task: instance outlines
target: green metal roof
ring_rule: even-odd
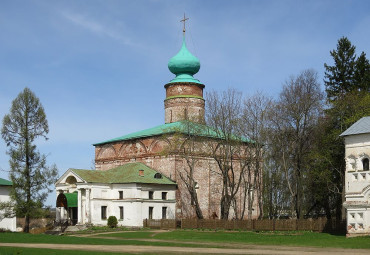
[[[73,207],[78,207],[78,193],[76,192],[72,193],[64,193],[64,196],[65,194],[67,200],[67,204],[68,208]]]
[[[5,179],[0,178],[0,186],[12,186],[13,185],[12,182]]]
[[[108,143],[129,140],[140,138],[156,136],[173,133],[178,133],[189,134],[204,137],[214,138],[219,139],[223,139],[220,136],[220,132],[217,132],[211,128],[205,125],[200,124],[188,121],[180,121],[178,122],[168,123],[151,128],[136,132],[130,134],[115,138],[105,141],[93,144],[94,146],[98,145],[102,145]],[[249,142],[249,140],[245,138],[241,139],[245,142]]]
[[[175,185],[177,184],[162,174],[162,178],[155,178],[154,175],[158,173],[158,172],[142,163],[136,162],[138,163],[128,163],[124,165],[113,168],[109,170],[103,171],[92,170],[72,169],[70,170],[87,182],[92,183],[107,183],[111,184],[116,183],[135,183],[158,184],[170,184]],[[139,170],[143,170],[143,176],[139,176]]]

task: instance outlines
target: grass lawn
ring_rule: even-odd
[[[333,235],[324,233],[304,232],[248,232],[242,231],[238,232],[224,231],[179,230],[164,232],[154,232],[147,230],[131,231],[117,233],[96,235],[95,238],[67,236],[53,236],[42,234],[35,235],[20,233],[0,233],[0,242],[19,243],[44,243],[67,244],[86,244],[93,245],[97,244],[104,245],[143,245],[166,246],[191,247],[221,247],[227,243],[251,244],[262,245],[277,245],[300,246],[325,247],[350,248],[355,248],[370,249],[370,237],[365,237],[347,238],[343,235]],[[46,253],[49,254],[63,254],[58,251],[52,250],[56,253]],[[106,239],[106,237],[114,237],[118,239]],[[151,239],[154,241],[142,240],[139,239]],[[2,246],[0,254],[4,251]],[[39,255],[44,253],[35,252]],[[207,242],[207,244],[202,244],[202,242]],[[12,255],[18,253],[8,253]],[[24,253],[28,255],[34,253]],[[193,243],[184,243],[184,241]]]
[[[101,238],[75,237],[77,236],[58,236],[42,234],[11,233],[8,232],[4,233],[0,233],[0,242],[5,243],[43,243],[66,244],[77,244],[100,245],[142,245],[167,246],[190,247],[219,247],[219,245],[215,243],[215,245],[191,244],[184,244],[180,243],[176,244],[172,243],[164,242],[153,241],[153,242],[141,240],[125,240],[125,238],[120,238],[119,240],[105,239],[103,238],[109,235],[102,235]],[[143,235],[146,240],[151,233],[151,232],[143,231],[131,232]],[[139,237],[136,239],[140,239]]]
[[[28,248],[6,247],[1,247],[0,250],[0,255],[77,255],[75,254],[82,255],[107,255],[128,254],[133,254],[131,253],[122,253],[100,252],[84,251],[64,250],[43,249],[33,248]]]
[[[152,237],[150,237],[150,233],[141,231],[135,232],[105,234],[104,236],[139,239],[143,238],[147,239],[150,238],[160,240],[173,240],[182,241],[201,242],[230,243],[256,244],[261,245],[278,245],[301,246],[326,247],[351,248],[355,248],[370,249],[370,236],[364,237],[347,238],[343,235],[334,235],[325,233],[305,232],[246,232],[210,231],[188,230],[176,230],[176,231],[157,233]]]

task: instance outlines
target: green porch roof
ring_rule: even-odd
[[[105,141],[93,144],[94,146],[99,145],[115,142],[147,137],[163,135],[173,133],[180,133],[212,138],[219,139],[223,139],[220,136],[221,133],[216,131],[210,127],[205,125],[192,122],[188,121],[180,121],[178,122],[168,123],[151,128],[136,132],[132,133]],[[249,140],[245,138],[241,138],[243,142],[249,142]]]
[[[154,175],[158,173],[158,172],[142,163],[136,162],[138,163],[128,163],[124,165],[113,168],[105,171],[73,169],[70,170],[84,180],[89,183],[107,183],[111,184],[118,183],[134,183],[157,184],[165,184],[176,185],[176,183],[171,180],[163,175],[161,178],[155,178]],[[139,170],[143,170],[143,176],[139,175]]]
[[[13,185],[12,182],[5,179],[0,178],[0,186],[12,186]]]
[[[67,200],[67,204],[68,208],[73,207],[78,207],[78,193],[76,192],[72,193],[64,193],[64,196],[65,194]]]

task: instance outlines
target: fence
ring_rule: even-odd
[[[169,229],[179,228],[186,229],[209,229],[216,230],[214,229],[236,230],[259,231],[292,231],[299,230],[321,232],[325,232],[346,233],[346,221],[338,221],[334,219],[328,220],[325,218],[320,218],[318,219],[303,219],[299,220],[295,219],[277,220],[271,220],[267,219],[259,220],[221,220],[205,219],[201,220],[195,219],[168,220],[170,219],[162,220],[152,220],[144,219],[144,227],[152,228]]]

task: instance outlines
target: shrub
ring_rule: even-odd
[[[118,222],[116,217],[114,216],[109,216],[107,223],[108,226],[112,228],[118,227],[117,226]]]

